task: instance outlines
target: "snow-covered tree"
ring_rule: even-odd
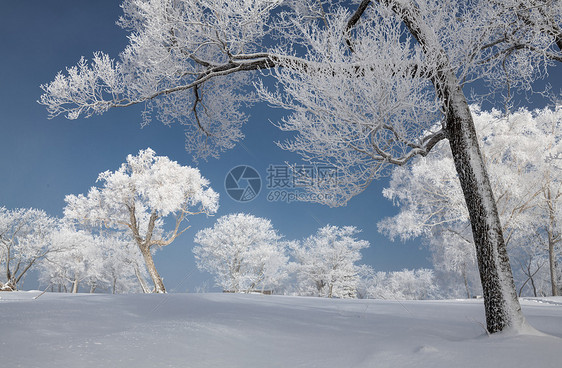
[[[94,285],[100,280],[102,271],[103,258],[100,247],[97,245],[93,235],[83,230],[76,230],[68,226],[63,226],[51,234],[50,245],[51,252],[45,258],[41,264],[40,271],[40,279],[42,282],[52,286],[63,285],[65,289],[69,288],[71,293],[77,293],[81,283]]]
[[[472,111],[481,141],[485,160],[497,198],[497,204],[506,240],[515,268],[523,270],[519,284],[532,282],[539,259],[546,258],[550,267],[552,294],[557,290],[556,277],[560,272],[554,265],[558,264],[561,256],[559,246],[562,225],[556,215],[562,206],[562,172],[559,158],[562,154],[562,108],[531,111],[521,109],[505,117],[497,110],[485,112],[474,106]],[[474,286],[469,281],[476,265],[476,255],[472,248],[474,243],[470,227],[470,219],[462,200],[462,193],[459,185],[450,150],[446,145],[437,145],[431,156],[415,159],[410,168],[397,168],[393,171],[390,186],[383,191],[384,195],[400,206],[400,214],[379,222],[379,229],[392,238],[398,237],[405,239],[420,236],[426,237],[434,255],[434,265],[440,270],[456,272],[462,275],[468,296]]]
[[[426,239],[432,254],[432,259],[437,281],[442,294],[447,297],[456,298],[464,297],[471,298],[482,293],[478,271],[475,247],[471,237],[464,237],[470,230],[470,224],[467,223],[463,224],[450,224],[449,226],[436,228]]]
[[[166,289],[153,261],[152,252],[157,248],[169,245],[189,227],[182,228],[182,224],[187,216],[201,213],[210,214],[216,212],[218,205],[218,194],[211,189],[207,180],[202,177],[198,169],[181,165],[165,156],[156,156],[154,151],[149,148],[140,151],[137,156],[130,155],[116,172],[107,171],[100,174],[97,181],[103,183],[98,187],[92,187],[87,195],[69,195],[65,198],[66,206],[64,210],[65,218],[92,226],[98,226],[127,233],[134,240],[142,255],[154,286],[154,292],[165,293]],[[170,216],[175,217],[175,224],[172,230],[165,232],[163,220]]]
[[[100,247],[103,249],[103,257],[104,261],[102,269],[102,278],[106,286],[113,294],[120,293],[142,292],[149,293],[150,289],[146,280],[149,276],[145,266],[143,257],[138,247],[130,236],[117,233],[105,233],[101,232],[96,238]]]
[[[433,270],[427,269],[419,269],[411,270],[405,269],[401,271],[387,272],[377,272],[367,276],[367,279],[363,280],[364,298],[376,299],[399,300],[415,300],[434,299],[438,297],[438,289]]]
[[[120,26],[131,31],[130,42],[117,61],[102,53],[96,53],[90,65],[84,59],[42,87],[45,92],[40,101],[52,116],[63,114],[70,118],[102,113],[111,108],[146,103],[146,123],[153,111],[164,124],[179,122],[187,125],[188,146],[207,156],[232,146],[243,137],[240,128],[246,117],[241,107],[253,98],[247,87],[258,86],[259,98],[295,112],[278,125],[281,129],[298,132],[297,137],[282,147],[300,153],[309,161],[334,165],[339,173],[337,183],[327,181],[310,190],[323,192],[317,199],[332,205],[342,204],[365,189],[373,180],[387,171],[388,164],[403,164],[416,155],[426,156],[438,141],[448,139],[470,218],[482,281],[488,330],[492,333],[524,323],[516,293],[495,201],[482,157],[464,89],[476,81],[486,81],[490,92],[504,92],[509,97],[516,88],[532,92],[532,81],[546,76],[552,63],[562,61],[560,21],[562,12],[559,0],[508,1],[464,0],[295,1],[261,0],[194,1],[186,0],[124,0]],[[269,91],[259,82],[252,84],[252,77],[273,76],[278,90]],[[261,74],[246,73],[254,70],[267,71]]]
[[[47,215],[44,211],[36,209],[26,209],[22,208],[10,210],[4,207],[0,207],[0,267],[2,274],[0,281],[0,290],[17,290],[19,284],[23,279],[28,271],[38,263],[49,251],[49,235],[53,231],[57,224],[57,220]]]
[[[285,254],[285,244],[268,219],[260,218],[247,214],[238,213],[224,216],[218,219],[213,227],[204,229],[197,233],[194,241],[199,244],[193,248],[198,268],[214,275],[216,284],[228,292],[250,292],[260,290],[271,290],[280,284],[287,276],[286,266],[288,258]]]
[[[356,239],[360,231],[352,226],[339,227],[327,225],[319,229],[316,234],[305,239],[302,243],[296,242],[291,244],[292,252],[295,262],[292,266],[297,275],[298,293],[302,295],[312,295],[331,298],[355,298],[357,294],[357,288],[359,281],[360,266],[356,264],[361,258],[361,250],[369,247],[369,241]]]
[[[39,264],[39,280],[44,285],[73,293],[79,292],[80,286],[85,287],[92,293],[97,289],[104,289],[114,293],[122,293],[142,291],[148,292],[145,280],[147,276],[142,257],[138,248],[132,239],[113,233],[102,232],[96,235],[84,229],[79,230],[66,224],[51,233],[49,244],[49,252]]]

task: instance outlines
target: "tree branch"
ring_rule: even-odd
[[[369,5],[371,1],[372,0],[363,0],[360,4],[357,9],[352,15],[348,21],[346,27],[346,32],[348,32],[355,26],[362,16]],[[351,42],[347,41],[349,46],[351,47],[350,43]]]

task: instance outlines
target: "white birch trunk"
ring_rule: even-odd
[[[78,293],[79,283],[79,282],[76,278],[72,283],[72,288],[71,293]]]
[[[167,293],[161,277],[158,272],[154,263],[152,255],[148,247],[142,247],[141,252],[143,256],[148,271],[154,284],[154,293]]]
[[[138,280],[140,285],[143,292],[144,293],[150,293],[150,290],[147,284],[138,267],[139,266],[135,264],[134,266],[135,274]]]

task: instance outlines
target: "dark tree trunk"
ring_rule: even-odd
[[[479,147],[478,140],[469,108],[463,93],[459,87],[447,89],[448,112],[447,110],[446,128],[456,168],[469,213],[476,248],[478,265],[483,292],[487,327],[489,333],[499,332],[509,327],[518,327],[524,323],[524,319],[516,292],[495,200]]]
[[[487,328],[490,333],[501,331],[509,327],[516,327],[522,325],[524,321],[514,283],[494,197],[479,147],[478,140],[469,107],[456,75],[440,42],[431,31],[418,7],[409,2],[387,0],[381,2],[389,6],[402,20],[412,35],[419,43],[426,54],[436,61],[434,72],[430,77],[435,87],[437,95],[443,103],[443,110],[446,115],[445,128],[470,217],[478,264],[483,291]]]

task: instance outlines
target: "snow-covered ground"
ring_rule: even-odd
[[[522,303],[527,320],[537,329],[547,334],[509,334],[488,337],[483,328],[484,318],[482,300],[430,301],[330,300],[317,298],[223,294],[113,295],[76,295],[47,293],[34,300],[38,292],[0,293],[0,367],[152,367],[391,367],[560,367],[562,363],[562,298],[526,299]]]

